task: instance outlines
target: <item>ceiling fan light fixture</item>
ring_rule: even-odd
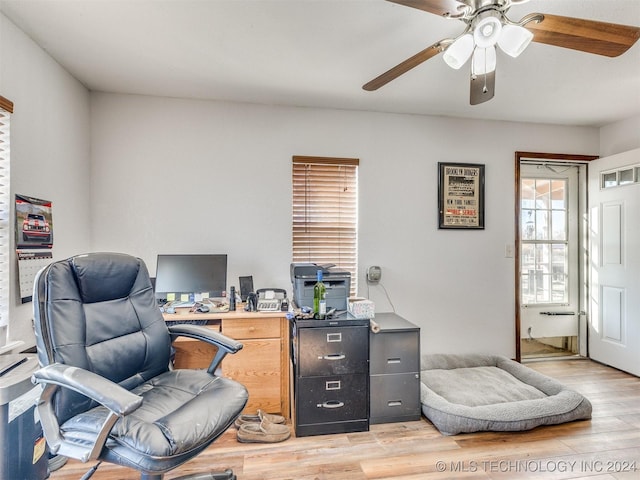
[[[498,44],[502,51],[514,58],[518,57],[527,47],[531,42],[534,36],[531,31],[521,26],[506,24],[502,26],[502,31],[498,40]]]
[[[502,29],[502,23],[496,16],[486,16],[476,23],[473,34],[474,40],[477,47],[483,49],[494,46],[497,42],[500,36]]]
[[[491,46],[485,49],[481,48],[476,48],[474,51],[472,61],[472,75],[483,75],[495,71],[496,67],[496,50],[494,46]]]
[[[474,48],[474,40],[472,35],[470,33],[460,36],[452,45],[448,47],[443,56],[444,61],[453,69],[460,69],[467,61],[470,58]]]

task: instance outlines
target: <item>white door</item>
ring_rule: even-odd
[[[589,217],[590,257],[589,288],[590,305],[589,310],[589,356],[593,359],[635,375],[640,375],[640,148],[626,153],[593,161],[589,165]]]
[[[578,192],[579,166],[543,163],[531,164],[521,163],[520,206],[520,242],[521,338],[577,337],[579,332],[579,317],[580,303],[579,286],[578,225],[579,211]]]

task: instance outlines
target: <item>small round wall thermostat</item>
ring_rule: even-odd
[[[370,266],[367,270],[367,282],[372,283],[377,283],[380,281],[381,277],[381,267],[377,266]]]

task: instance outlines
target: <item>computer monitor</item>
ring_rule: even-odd
[[[221,297],[226,290],[227,266],[227,254],[158,254],[155,285],[156,299],[166,299],[168,293],[175,293],[177,300],[181,294],[197,294],[206,293],[211,297]]]

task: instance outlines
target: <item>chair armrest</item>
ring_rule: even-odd
[[[118,418],[129,414],[136,410],[143,402],[143,398],[130,392],[116,383],[89,371],[80,368],[55,363],[41,368],[32,375],[33,384],[44,384],[45,386],[37,405],[43,431],[52,454],[58,454],[85,461],[97,459],[105,444],[110,432]],[[61,387],[70,389],[88,397],[106,407],[110,412],[104,422],[93,444],[81,445],[67,441],[62,434],[53,404],[53,396],[56,390]]]
[[[235,354],[243,348],[243,344],[211,329],[203,326],[185,324],[169,325],[168,328],[172,341],[181,336],[196,339],[217,347],[217,351],[207,370],[209,373],[213,374],[225,356],[229,353]]]
[[[76,367],[55,363],[37,370],[32,377],[33,383],[53,384],[68,388],[88,397],[104,406],[119,416],[125,416],[136,410],[143,403],[143,398],[134,394],[117,384],[95,373]]]

